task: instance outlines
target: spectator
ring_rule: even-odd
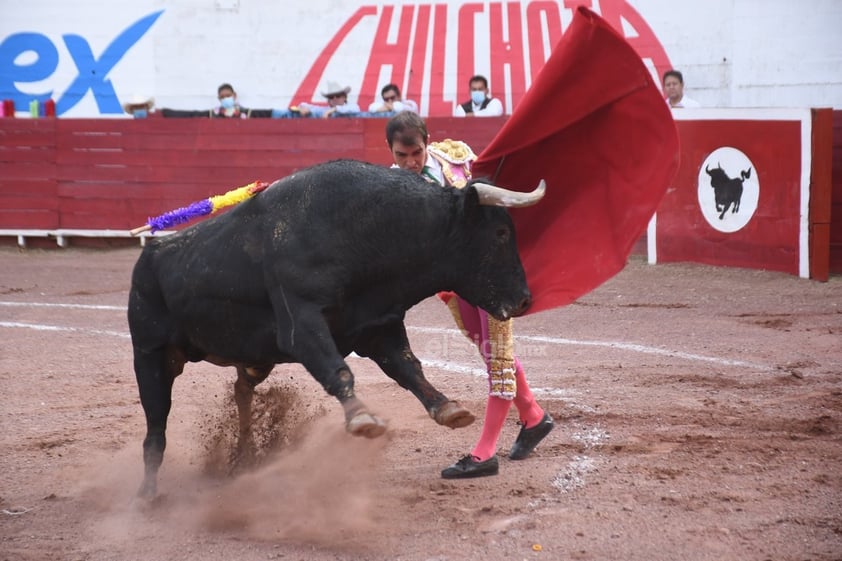
[[[411,100],[403,100],[401,94],[400,90],[396,84],[391,83],[384,86],[381,90],[382,101],[375,101],[371,103],[368,109],[368,113],[379,113],[392,112],[397,113],[403,111],[410,111],[418,113],[418,107],[416,102]]]
[[[665,72],[663,76],[663,87],[666,97],[666,101],[671,108],[697,108],[701,107],[700,103],[684,95],[684,84],[682,72],[672,69]]]
[[[230,84],[224,83],[218,87],[218,97],[220,105],[212,111],[211,118],[267,118],[272,116],[272,109],[248,109],[239,105],[236,92]]]
[[[359,106],[355,103],[348,102],[348,94],[351,90],[350,86],[341,86],[338,82],[328,81],[326,91],[321,94],[327,99],[327,106],[308,103],[302,103],[295,107],[289,108],[293,113],[297,113],[304,118],[309,116],[327,118],[340,115],[347,115],[361,112]],[[279,117],[284,116],[275,112],[272,116]]]
[[[476,344],[486,365],[489,382],[489,392],[481,434],[472,451],[441,472],[442,477],[448,479],[471,478],[498,474],[497,442],[512,403],[516,406],[522,427],[508,457],[513,460],[524,460],[555,425],[553,419],[536,401],[529,387],[523,367],[514,355],[513,344],[513,320],[499,321],[453,294],[442,294],[440,298],[446,302],[460,330]],[[471,164],[476,157],[468,145],[460,141],[447,140],[430,144],[428,131],[424,122],[416,113],[404,111],[391,118],[386,125],[386,140],[396,167],[417,173],[435,185],[462,188],[471,177]]]
[[[211,116],[215,118],[249,118],[248,110],[240,106],[237,100],[237,95],[233,87],[229,83],[224,83],[218,87],[218,95],[219,105],[213,111]]]
[[[454,112],[454,116],[461,117],[491,117],[503,115],[504,111],[502,103],[499,99],[490,96],[487,79],[481,75],[476,75],[470,78],[469,84],[471,99],[456,107]]]
[[[131,115],[136,119],[145,118],[149,116],[149,114],[153,112],[154,104],[154,97],[135,94],[127,101],[122,106],[125,112]]]
[[[241,119],[252,118],[268,118],[272,116],[272,109],[248,109],[239,105],[236,92],[231,84],[224,83],[218,87],[217,94],[219,105],[213,109],[209,110],[188,110],[162,109],[161,112],[164,117],[173,118],[192,118],[197,117],[220,118],[237,118]]]

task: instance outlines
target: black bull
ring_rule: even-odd
[[[450,290],[501,320],[525,312],[531,300],[516,246],[512,221],[504,207],[532,204],[543,196],[543,183],[531,194],[515,193],[484,184],[473,184],[461,190],[432,186],[416,174],[353,161],[333,161],[295,173],[224,214],[202,222],[176,234],[151,240],[134,266],[128,310],[136,376],[147,425],[144,449],[145,478],[138,494],[149,497],[156,495],[156,480],[166,444],[166,424],[171,405],[171,386],[187,362],[205,361],[236,368],[235,397],[239,412],[241,443],[248,438],[254,388],[280,363],[300,362],[343,407],[348,432],[373,438],[385,432],[385,423],[370,412],[354,393],[354,377],[343,358],[352,352],[373,360],[387,375],[416,396],[436,423],[455,428],[470,424],[475,418],[467,409],[443,395],[425,379],[420,363],[411,351],[404,324],[406,310],[439,291]]]
[[[720,165],[716,168],[710,169],[706,166],[705,171],[711,178],[711,186],[714,190],[716,210],[720,212],[719,219],[722,220],[729,208],[732,208],[732,213],[738,213],[743,192],[743,184],[746,179],[750,178],[751,174],[751,168],[741,172],[740,178],[730,178]]]

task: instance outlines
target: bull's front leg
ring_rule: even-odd
[[[343,408],[346,421],[346,430],[353,435],[374,438],[381,436],[386,430],[386,423],[381,419],[368,411],[364,403],[355,396],[353,389],[355,379],[346,364],[332,375],[328,377],[328,383],[325,387],[329,394],[337,397]]]
[[[365,405],[354,393],[354,376],[339,352],[329,330],[320,313],[311,309],[301,313],[296,319],[282,315],[278,316],[278,348],[284,353],[296,358],[322,386],[328,394],[335,397],[343,407],[346,423],[346,431],[354,435],[374,438],[383,435],[386,430],[386,424],[382,419],[371,413]],[[283,310],[288,302],[282,301],[283,308],[277,307]]]
[[[332,366],[329,361],[322,360],[323,356],[312,358],[302,358],[301,362],[330,395],[335,397],[339,401],[343,408],[346,424],[346,431],[354,435],[375,438],[380,436],[386,432],[386,424],[382,419],[371,413],[362,401],[355,396],[354,389],[354,376],[338,353],[334,356],[342,365]]]
[[[438,424],[452,428],[459,428],[472,424],[476,417],[458,402],[450,400],[433,386],[424,376],[420,362],[410,348],[404,325],[400,322],[367,331],[355,350],[359,355],[368,357],[375,361],[385,373],[402,387],[412,392],[425,408],[429,414]]]

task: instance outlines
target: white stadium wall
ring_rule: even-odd
[[[205,109],[214,106],[217,86],[226,81],[236,86],[242,105],[254,108],[283,108],[297,101],[318,100],[327,79],[352,86],[351,99],[366,107],[385,83],[393,81],[420,104],[422,114],[444,116],[467,97],[467,77],[476,72],[490,77],[492,92],[503,99],[508,114],[549,53],[553,42],[571,20],[573,7],[584,4],[605,17],[629,39],[656,75],[671,66],[684,72],[687,94],[709,107],[842,107],[842,3],[838,0],[680,0],[644,0],[473,2],[458,0],[370,2],[319,0],[297,3],[256,0],[139,0],[128,2],[34,0],[5,10],[0,22],[0,99],[15,99],[17,111],[25,114],[31,100],[55,100],[59,117],[122,117],[120,102],[137,93],[154,96],[158,108]]]

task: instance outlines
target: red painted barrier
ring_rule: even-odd
[[[388,166],[390,160],[384,137],[385,119],[277,119],[227,120],[154,118],[150,119],[0,119],[0,230],[108,229],[125,231],[145,223],[147,218],[257,180],[272,181],[311,164],[346,156]],[[807,270],[814,279],[842,272],[842,111],[817,111],[810,138],[802,138],[800,126],[787,119],[734,118],[739,110],[724,110],[730,117],[716,120],[714,110],[697,110],[708,116],[697,120],[684,118],[701,113],[676,114],[682,143],[682,163],[675,185],[666,196],[657,217],[657,229],[650,233],[650,246],[657,249],[657,261],[688,261],[779,270],[804,276],[804,252],[809,253]],[[716,167],[718,162],[706,159],[722,147],[735,147],[751,161],[752,175],[746,180],[762,186],[751,220],[730,234],[714,228],[704,212],[711,212],[714,188],[699,183],[710,179],[703,167]],[[427,122],[432,139],[455,138],[466,140],[478,154],[500,129],[506,117],[487,119],[429,118]],[[750,166],[722,164],[731,179]],[[728,220],[748,213],[748,194],[739,212],[727,215]],[[802,188],[806,177],[808,190],[806,208]],[[703,213],[700,197],[710,197]]]
[[[727,121],[677,121],[682,141],[681,168],[674,187],[669,190],[658,212],[658,261],[689,261],[743,267],[758,267],[798,274],[800,179],[801,161],[797,158],[783,158],[781,154],[800,154],[800,124],[796,121]],[[720,217],[713,205],[700,205],[700,196],[714,193],[708,173],[722,170],[745,186],[742,193],[742,204],[737,212],[756,214],[738,231],[729,231],[729,220],[741,217],[733,211],[735,203]],[[724,144],[751,155],[751,160],[740,166],[717,160],[705,160]],[[749,204],[749,182],[761,185],[762,194]],[[712,217],[701,211],[710,206],[716,216]],[[751,174],[745,182],[738,176],[746,170]]]
[[[781,271],[827,281],[829,256],[828,236],[831,225],[830,110],[790,110],[707,110],[675,112],[682,144],[680,171],[658,210],[655,229],[649,229],[656,262],[686,261]]]
[[[153,119],[137,120],[73,119],[8,119],[0,124],[0,229],[129,229],[144,223],[148,217],[258,180],[271,181],[313,164],[336,158],[354,158],[387,165],[391,162],[385,142],[385,119],[279,120],[264,119],[240,120],[178,119]],[[434,139],[459,136],[480,152],[506,119],[430,119],[427,124]]]

